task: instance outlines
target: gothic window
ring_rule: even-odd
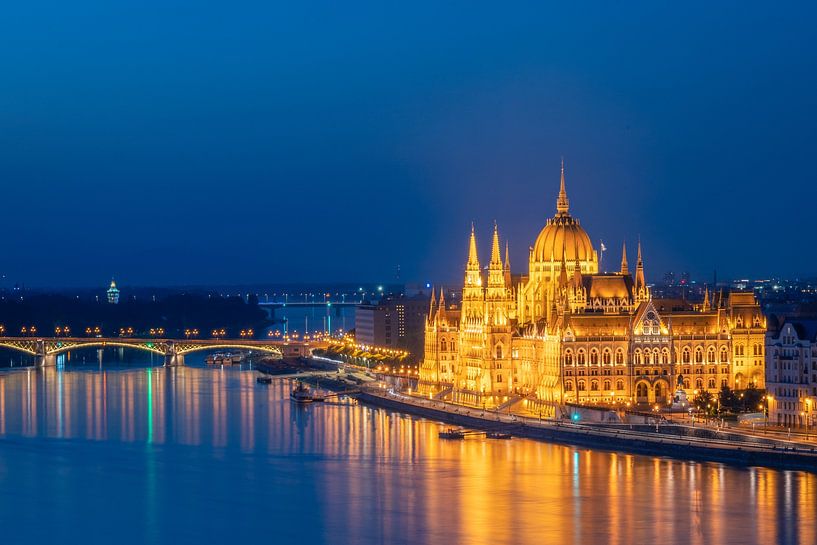
[[[695,351],[695,363],[702,363],[703,359],[703,352],[702,350],[699,346]]]
[[[569,350],[565,354],[565,365],[572,365],[573,361],[572,354]]]
[[[572,381],[566,381],[565,384],[565,391],[567,391],[569,392],[573,390],[573,385]]]
[[[735,355],[738,356],[743,356],[744,354],[744,346],[741,344],[737,344],[735,347]]]
[[[450,350],[452,351],[456,351],[456,343],[453,339],[450,343]]]
[[[585,381],[581,380],[579,381],[578,382],[578,391],[585,391]]]
[[[703,386],[703,381],[701,378],[697,378],[696,381],[696,389],[700,390]]]
[[[503,357],[503,348],[501,344],[497,344],[495,349],[496,357],[496,359],[502,359]]]
[[[502,375],[497,375],[497,382],[500,383],[502,382]]]
[[[598,381],[594,381],[591,381],[591,391],[598,391]]]
[[[707,354],[707,362],[710,363],[714,363],[715,361],[715,349],[712,347],[710,347]]]
[[[724,379],[721,379],[721,388],[726,387],[728,386],[728,382],[726,378],[722,378]]]
[[[598,363],[598,353],[595,349],[591,351],[590,356],[590,361],[591,365],[597,365]]]
[[[603,353],[603,363],[608,366],[611,362],[611,355],[609,350],[605,349]]]
[[[684,378],[686,379],[683,379],[683,385],[684,389],[689,389],[690,387],[690,381],[688,378]]]
[[[688,347],[684,347],[683,351],[682,352],[682,362],[685,363],[690,363],[690,351]]]
[[[440,343],[440,347],[441,351],[447,351],[447,344],[445,340],[443,338]]]
[[[603,387],[605,391],[609,391],[611,388],[611,383],[609,380],[607,380],[603,382],[604,386]]]
[[[728,352],[726,347],[722,347],[721,351],[720,352],[720,361],[723,363],[727,363],[728,359]]]
[[[616,389],[618,390],[622,390],[624,389],[624,385],[623,381],[619,380],[617,381],[616,382]]]
[[[641,365],[642,363],[641,353],[640,350],[636,350],[634,354],[634,363],[637,365]]]
[[[579,350],[578,355],[578,364],[580,365],[584,365],[585,363],[585,354],[584,350]]]
[[[714,389],[715,387],[715,380],[714,378],[710,378],[708,381],[708,388],[710,389]]]
[[[623,353],[621,349],[616,350],[616,364],[620,365],[623,364]]]
[[[661,363],[665,365],[670,363],[669,362],[669,352],[666,348],[662,352],[662,359]]]

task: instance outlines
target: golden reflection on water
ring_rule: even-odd
[[[765,543],[817,544],[817,480],[813,474],[696,463],[568,447],[526,440],[494,441],[475,436],[459,442],[438,439],[439,424],[341,401],[299,408],[288,400],[289,381],[275,381],[270,386],[258,385],[252,372],[181,367],[114,371],[26,370],[0,373],[0,436],[190,446],[224,460],[233,450],[258,462],[247,473],[258,476],[276,456],[306,464],[312,479],[291,482],[313,498],[329,543],[336,537],[347,543],[379,541],[386,542],[520,544],[608,543],[615,545],[638,543]]]

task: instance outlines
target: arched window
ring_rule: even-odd
[[[707,356],[707,362],[710,363],[714,363],[716,360],[715,350],[713,346],[708,349]]]
[[[591,365],[597,365],[598,363],[598,353],[594,348],[590,353],[590,361]]]
[[[703,361],[703,352],[702,350],[699,346],[695,351],[695,363],[702,363]]]
[[[584,365],[585,363],[585,354],[584,350],[579,350],[578,355],[578,364],[580,365]]]
[[[578,391],[585,391],[585,381],[581,380],[579,381],[578,382]]]
[[[573,391],[573,382],[571,381],[566,381],[565,384],[565,391]]]
[[[737,344],[735,347],[735,355],[738,356],[743,356],[744,354],[744,346],[741,344]]]
[[[501,344],[499,344],[495,346],[496,359],[502,359],[503,357],[503,349]]]
[[[684,389],[689,389],[690,387],[690,381],[688,378],[684,378],[686,379],[683,379],[683,385]]]
[[[690,363],[690,351],[688,347],[684,347],[683,351],[682,352],[682,362],[685,363]]]
[[[720,353],[720,361],[723,363],[727,363],[728,359],[728,351],[726,347],[722,347]]]
[[[453,340],[451,340],[450,343],[450,350],[453,351],[451,352],[456,351],[456,342]]]
[[[447,351],[447,344],[444,338],[440,343],[440,347],[441,351]]]
[[[611,354],[609,350],[605,349],[602,356],[603,364],[608,365],[611,363]]]
[[[726,378],[722,378],[721,381],[721,388],[727,387],[728,385],[728,381]]]
[[[701,390],[703,386],[703,381],[701,378],[697,378],[696,381],[695,386],[696,384],[696,389]]]
[[[759,344],[754,344],[754,348],[753,353],[754,356],[758,356],[762,355],[762,346]]]
[[[500,383],[502,382],[502,375],[497,375],[497,382]]]
[[[708,381],[708,388],[710,389],[714,389],[715,387],[715,380],[714,378],[710,378]]]
[[[616,382],[616,389],[620,391],[624,389],[624,385],[623,381],[619,380],[617,381]]]
[[[637,349],[634,354],[634,363],[637,365],[641,365],[642,363],[641,351]]]
[[[670,363],[669,362],[669,351],[665,348],[662,352],[662,358],[661,363],[665,365]]]
[[[591,382],[591,391],[598,391],[598,381],[594,380],[592,381]]]
[[[648,396],[648,385],[642,382],[638,384],[636,389],[637,391],[637,397],[644,398]]]
[[[567,350],[565,354],[565,364],[568,365],[572,365],[573,361],[572,355],[571,351]]]
[[[609,380],[605,380],[603,384],[603,387],[604,391],[609,391],[611,388],[611,383]]]
[[[623,351],[619,348],[616,352],[616,364],[620,365],[623,364]]]

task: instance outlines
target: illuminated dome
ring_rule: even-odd
[[[595,252],[589,236],[576,219],[569,214],[569,202],[565,190],[564,167],[562,164],[560,193],[557,202],[557,214],[552,218],[548,219],[547,223],[538,236],[533,247],[532,262],[561,262],[563,251],[566,263],[571,264],[577,260],[589,264],[595,261]]]

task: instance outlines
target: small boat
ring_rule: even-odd
[[[486,438],[493,439],[511,439],[512,435],[508,433],[498,432],[487,432],[486,434]]]
[[[272,382],[272,377],[262,375],[257,377],[257,383],[264,384],[271,384]]]
[[[290,396],[293,401],[300,403],[322,402],[326,400],[326,394],[320,393],[312,390],[306,386],[300,381],[298,381],[297,385],[291,392]]]
[[[465,432],[459,429],[449,428],[447,430],[441,431],[438,435],[440,439],[465,439]]]

